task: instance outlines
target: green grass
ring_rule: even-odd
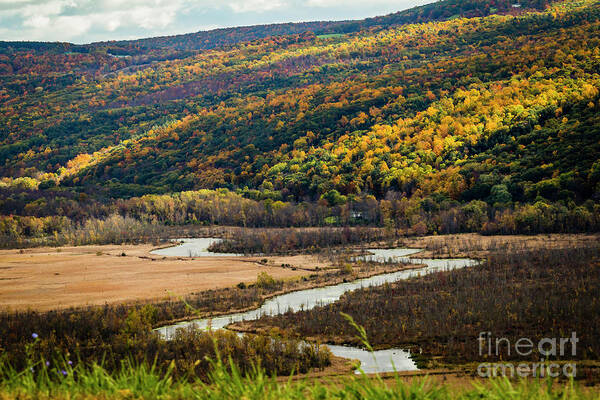
[[[344,34],[325,34],[321,35],[317,35],[317,38],[322,39],[339,38],[343,37],[346,35]]]
[[[600,398],[597,393],[583,392],[571,382],[563,384],[553,384],[548,381],[530,381],[512,382],[505,379],[473,384],[473,388],[462,391],[453,391],[444,386],[434,384],[425,379],[415,380],[410,385],[398,379],[391,383],[386,383],[378,376],[371,377],[364,375],[342,377],[335,381],[297,380],[278,381],[275,377],[269,376],[258,366],[244,376],[233,362],[218,361],[212,361],[213,367],[208,383],[188,378],[175,379],[171,374],[160,374],[155,368],[124,361],[124,367],[120,372],[111,374],[98,365],[72,367],[66,363],[55,363],[58,367],[47,367],[44,362],[33,363],[24,371],[16,371],[5,362],[0,360],[0,399],[88,399],[92,398],[131,399],[341,399],[521,399],[541,400],[562,399],[593,399]]]

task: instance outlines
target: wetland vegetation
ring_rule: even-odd
[[[324,21],[231,28],[164,37],[85,44],[0,41],[0,290],[0,299],[10,298],[16,309],[0,309],[0,398],[250,398],[411,398],[415,399],[486,398],[598,398],[598,388],[582,392],[571,382],[491,381],[474,388],[449,392],[440,382],[407,384],[378,377],[344,377],[336,382],[321,382],[323,375],[352,372],[322,343],[351,344],[368,349],[408,348],[420,367],[473,375],[479,361],[517,361],[512,354],[481,358],[477,342],[482,331],[513,342],[520,338],[567,337],[575,330],[580,340],[577,355],[556,362],[577,361],[581,383],[593,385],[600,382],[600,60],[600,0],[443,0],[394,14],[354,21]],[[255,333],[241,336],[228,331],[180,330],[167,341],[154,328],[187,320],[253,310],[274,296],[324,285],[337,285],[356,289],[309,310],[295,310],[235,327]],[[371,246],[383,254],[395,247],[425,248],[419,257],[474,257],[482,262],[469,268],[434,273],[369,288],[354,287],[357,278],[401,271],[407,265],[364,258]],[[155,251],[175,238],[220,238],[209,249],[230,255],[209,261],[194,253],[172,257]],[[183,291],[181,298],[164,296],[172,286]]]
[[[274,327],[296,337],[313,338],[321,342],[361,344],[353,328],[341,313],[351,315],[358,324],[364,327],[371,343],[376,348],[398,347],[411,349],[417,353],[421,367],[448,366],[458,367],[478,362],[518,359],[518,354],[502,354],[485,357],[481,354],[478,339],[481,332],[492,332],[497,337],[507,338],[513,343],[520,338],[530,338],[535,342],[543,338],[564,337],[576,332],[581,341],[574,359],[592,361],[589,368],[582,368],[580,377],[598,381],[598,362],[600,358],[600,320],[600,281],[600,247],[597,243],[565,248],[525,248],[518,246],[509,251],[490,252],[479,266],[453,271],[435,273],[412,279],[347,293],[338,302],[306,311],[290,312],[277,316],[266,316],[255,322],[244,324],[245,329],[267,332]]]

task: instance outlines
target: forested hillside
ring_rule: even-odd
[[[500,222],[500,215],[525,212],[527,204],[559,210],[549,226],[563,226],[576,214],[583,222],[575,230],[597,229],[600,194],[600,2],[594,0],[555,2],[536,0],[515,2],[502,0],[474,1],[448,0],[394,14],[360,21],[322,22],[239,28],[125,42],[110,42],[79,46],[67,44],[3,43],[0,49],[0,208],[3,214],[46,216],[71,214],[71,218],[101,217],[117,211],[130,216],[132,208],[115,206],[115,199],[192,190],[226,188],[251,202],[278,201],[290,208],[301,202],[337,209],[302,224],[348,221],[341,209],[377,209],[368,223],[383,224],[390,220],[415,228],[418,217],[429,216],[424,231],[483,230],[519,231],[516,223]],[[469,207],[486,216],[471,227],[432,221],[431,214],[458,207]],[[293,217],[287,219],[278,225],[295,224]],[[273,215],[269,204],[259,206]]]

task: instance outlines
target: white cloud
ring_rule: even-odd
[[[22,35],[30,40],[69,40],[76,39],[92,30],[112,32],[120,28],[139,28],[148,30],[161,29],[173,24],[183,4],[183,0],[103,0],[99,1],[89,0],[50,0],[46,1],[32,0],[18,0],[17,4],[13,3],[9,4],[6,0],[0,0],[0,17],[15,16],[20,17],[23,30]]]
[[[0,0],[0,21],[9,17],[20,19],[20,37],[10,39],[21,39],[54,41],[77,40],[77,38],[91,31],[113,32],[119,29],[142,29],[151,32],[174,26],[179,14],[185,11],[183,6],[188,5],[197,8],[220,9],[225,8],[236,13],[261,12],[283,7],[286,0],[227,0],[220,2],[205,0],[196,1],[190,0]]]
[[[363,7],[366,5],[364,0],[306,0],[306,5],[312,7],[356,7],[360,6]],[[369,6],[382,5],[391,5],[396,6],[397,11],[411,7],[431,3],[433,0],[369,0],[367,7]]]
[[[363,0],[0,0],[0,40],[30,40],[86,42],[92,40],[106,40],[191,32],[204,29],[262,23],[332,19],[358,18],[395,11],[431,2],[435,0],[371,0],[367,3]]]
[[[181,5],[176,3],[172,5],[163,5],[155,7],[139,6],[128,12],[123,13],[125,17],[130,17],[132,22],[136,25],[143,28],[150,29],[157,27],[164,28],[173,22]]]
[[[23,21],[23,25],[26,26],[33,28],[43,28],[47,27],[50,23],[50,18],[47,17],[42,15],[36,15],[38,16],[33,16],[28,18]]]
[[[61,14],[66,7],[72,7],[76,5],[74,1],[66,0],[54,0],[46,2],[37,4],[28,4],[22,8],[21,13],[23,16],[28,17],[46,16],[57,15]]]
[[[237,13],[256,12],[263,12],[281,8],[287,6],[287,2],[280,0],[235,0],[226,2],[233,11]]]

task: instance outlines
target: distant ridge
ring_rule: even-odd
[[[81,45],[64,42],[43,42],[25,41],[21,42],[7,41],[0,41],[0,50],[8,48],[48,51],[54,50],[86,52],[99,48],[110,48],[113,54],[138,54],[143,51],[153,49],[169,49],[183,51],[210,49],[274,36],[291,35],[312,32],[318,35],[327,34],[346,34],[372,28],[386,28],[390,26],[443,20],[455,17],[479,17],[497,13],[518,13],[529,9],[542,10],[554,1],[547,0],[442,0],[433,3],[386,15],[358,20],[326,21],[318,21],[294,23],[279,23],[223,28],[169,36],[162,36],[131,40],[104,41]],[[518,9],[512,6],[518,4]]]

